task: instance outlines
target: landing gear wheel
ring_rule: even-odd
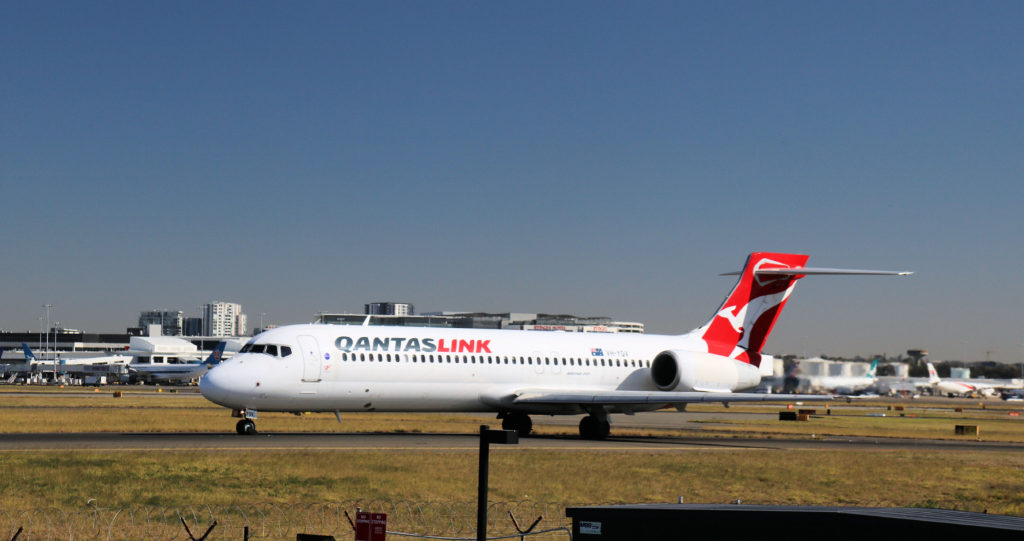
[[[243,435],[251,435],[256,434],[256,429],[255,424],[252,420],[248,419],[241,419],[236,425],[236,430],[238,434]]]
[[[591,415],[589,415],[581,420],[579,427],[579,431],[582,438],[592,440],[603,440],[610,434],[610,423],[607,421],[602,421]]]
[[[502,428],[505,430],[515,430],[520,437],[524,437],[529,436],[532,430],[532,421],[527,414],[516,412],[506,414],[502,421]]]

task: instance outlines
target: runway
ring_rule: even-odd
[[[350,433],[272,433],[243,436],[232,433],[75,433],[67,434],[42,433],[38,434],[0,434],[0,451],[154,451],[219,450],[272,451],[295,450],[377,451],[399,452],[420,451],[476,451],[479,447],[478,435],[472,434]],[[831,437],[778,439],[773,438],[615,437],[602,441],[591,441],[573,437],[536,436],[521,439],[518,445],[495,445],[492,451],[540,450],[632,452],[672,452],[724,450],[855,450],[1024,451],[1024,444],[975,441],[920,440],[870,437]]]
[[[1024,451],[1024,443],[1001,443],[965,439],[933,440],[900,438],[805,435],[797,436],[747,437],[740,433],[725,437],[709,437],[701,431],[739,421],[777,423],[779,405],[709,412],[686,412],[662,411],[613,416],[612,436],[602,441],[584,440],[574,435],[542,435],[522,438],[516,446],[493,446],[496,452],[514,452],[524,450],[637,452],[673,452],[723,450],[857,450]],[[250,436],[241,436],[234,433],[234,421],[225,414],[222,432],[204,432],[0,433],[0,451],[41,451],[224,450],[271,451],[294,450],[383,451],[394,452],[425,451],[475,451],[480,447],[476,433],[351,432],[263,432]],[[573,434],[582,416],[539,416],[533,416],[535,426],[560,426]],[[865,415],[863,409],[854,405],[834,404],[830,414],[836,417]],[[668,435],[616,436],[616,429],[661,429],[672,432]],[[470,417],[498,429],[501,421],[484,414],[458,413],[449,415]],[[958,403],[930,405],[930,412],[949,410],[951,420],[962,420],[952,413]],[[149,393],[153,397],[194,397],[197,401],[203,398],[195,393]],[[991,422],[1018,423],[1011,417],[1002,417],[998,412]],[[85,393],[81,396],[99,396]]]

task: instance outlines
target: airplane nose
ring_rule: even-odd
[[[229,364],[223,364],[210,369],[200,380],[199,385],[201,394],[207,399],[217,404],[230,407],[230,399],[235,394],[232,385],[233,379]]]

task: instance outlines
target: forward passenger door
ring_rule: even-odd
[[[314,336],[306,335],[302,335],[298,337],[299,348],[300,346],[303,362],[303,374],[302,381],[307,382],[316,382],[321,380],[321,362],[320,351],[317,340]]]

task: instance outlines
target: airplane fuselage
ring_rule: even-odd
[[[676,336],[631,334],[332,325],[296,325],[269,330],[251,341],[264,352],[253,352],[247,348],[202,379],[202,393],[213,402],[232,408],[277,411],[497,411],[511,409],[557,413],[579,413],[579,407],[511,405],[510,399],[525,389],[532,391],[662,391],[651,376],[651,363],[659,353],[669,350],[702,350],[703,342],[689,335]],[[690,391],[707,386],[719,390],[734,391],[755,387],[760,379],[754,366],[716,355],[715,373],[704,372],[676,385],[673,390]],[[265,352],[267,346],[277,346],[272,353]],[[736,378],[736,370],[743,371],[743,377]]]

